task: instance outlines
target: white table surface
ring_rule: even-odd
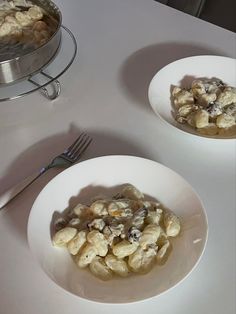
[[[235,300],[235,257],[236,167],[235,163],[236,151],[235,141],[221,141],[194,137],[177,131],[158,119],[150,108],[147,98],[147,87],[152,77],[161,67],[174,60],[188,56],[202,54],[213,54],[236,57],[236,37],[233,33],[150,0],[56,0],[63,14],[63,23],[72,30],[78,41],[79,53],[72,67],[60,80],[62,87],[62,93],[56,101],[50,102],[38,93],[13,101],[0,103],[0,193],[47,163],[50,158],[61,151],[81,130],[85,130],[93,136],[95,141],[85,158],[108,154],[128,154],[141,156],[158,161],[178,172],[190,182],[199,194],[206,208],[209,221],[209,238],[205,253],[199,265],[187,279],[178,286],[160,297],[134,304],[116,306],[93,303],[75,297],[66,293],[47,278],[33,259],[28,248],[26,234],[27,220],[32,203],[44,185],[56,174],[52,171],[38,181],[21,196],[0,213],[0,314],[38,314],[51,313],[64,314],[81,313],[85,314],[94,312],[103,314],[123,312],[129,314],[147,313],[186,314],[212,313],[217,314],[234,314],[236,309]]]

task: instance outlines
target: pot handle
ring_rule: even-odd
[[[42,87],[41,89],[44,94],[48,99],[52,100],[56,99],[59,95],[61,90],[60,82],[57,80],[54,81],[48,85],[51,85],[52,87],[52,92],[49,92],[47,88],[46,87]]]
[[[46,73],[41,70],[40,73],[41,74],[47,78],[51,81],[47,86],[51,86],[51,91],[48,90],[48,87],[44,86],[41,87],[41,90],[45,97],[51,100],[52,100],[56,99],[59,95],[61,91],[61,87],[60,83],[57,79],[53,80],[53,77]],[[36,86],[38,87],[42,86],[31,78],[33,77],[31,77],[27,80],[30,82]]]

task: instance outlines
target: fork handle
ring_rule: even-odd
[[[44,173],[49,169],[45,168],[42,168],[41,171],[36,174],[29,176],[19,183],[9,189],[3,193],[0,197],[0,209],[1,209],[11,202],[14,199],[20,194]]]

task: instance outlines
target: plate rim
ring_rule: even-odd
[[[130,304],[139,302],[143,302],[151,299],[156,298],[170,291],[175,288],[185,280],[196,268],[201,261],[206,249],[208,242],[209,231],[209,227],[207,211],[199,195],[196,191],[194,187],[181,175],[177,172],[170,168],[152,159],[131,155],[104,155],[84,160],[64,170],[51,179],[43,188],[39,193],[33,203],[30,212],[27,223],[27,241],[28,245],[31,255],[35,261],[39,268],[42,274],[48,278],[54,285],[63,291],[72,296],[88,302],[92,302],[100,304],[115,304],[119,305],[124,304]],[[133,299],[130,301],[124,300],[126,301],[98,300],[94,299],[84,296],[79,295],[73,292],[68,290],[56,282],[52,278],[43,268],[35,253],[35,249],[33,249],[33,244],[30,239],[31,225],[31,220],[36,211],[34,208],[36,203],[43,194],[47,189],[49,184],[53,184],[57,177],[63,176],[65,172],[73,171],[73,168],[80,167],[80,164],[84,164],[95,160],[102,159],[112,159],[115,158],[123,158],[136,159],[150,163],[154,165],[156,164],[169,171],[173,174],[180,178],[187,186],[195,196],[197,200],[201,206],[200,210],[203,218],[205,227],[204,232],[204,242],[200,253],[193,266],[190,271],[186,274],[177,282],[169,288],[157,294],[142,298],[137,299]]]

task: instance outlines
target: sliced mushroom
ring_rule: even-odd
[[[105,226],[105,223],[103,219],[102,218],[98,218],[93,220],[89,223],[88,222],[88,227],[91,231],[91,229],[96,229],[100,231],[102,231]]]
[[[211,102],[211,104],[210,102],[206,108],[206,111],[209,113],[210,117],[214,118],[215,117],[221,114],[222,112],[221,106],[216,102]]]
[[[128,231],[128,240],[130,243],[137,242],[138,242],[142,234],[142,233],[137,227],[133,226],[131,226]]]
[[[141,228],[143,226],[145,218],[147,217],[148,212],[147,208],[143,207],[141,208],[136,211],[135,212],[132,219],[132,225],[138,228]]]

